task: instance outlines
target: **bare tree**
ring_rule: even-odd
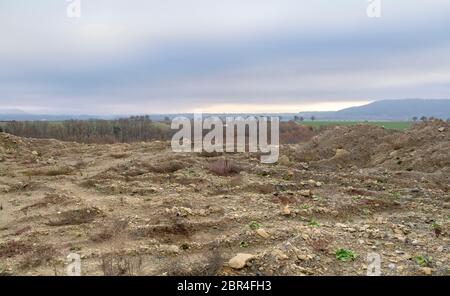
[[[38,138],[52,138],[67,141],[73,141],[89,143],[105,143],[128,142],[159,140],[166,140],[170,139],[173,133],[170,128],[166,128],[162,125],[155,124],[146,116],[132,116],[134,117],[114,120],[69,120],[61,122],[32,121],[26,122],[11,121],[5,124],[5,132],[19,136]]]

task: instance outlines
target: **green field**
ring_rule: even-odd
[[[374,121],[370,122],[366,121],[302,121],[304,122],[299,122],[299,124],[307,126],[311,126],[315,128],[318,128],[324,126],[347,126],[361,124],[365,124],[384,127],[388,129],[405,129],[409,128],[412,124],[412,122],[404,121],[390,121],[382,122]]]

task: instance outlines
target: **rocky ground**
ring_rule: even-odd
[[[221,155],[172,153],[167,142],[103,145],[90,145],[49,140],[24,139],[0,133],[0,275],[65,275],[65,257],[70,253],[80,254],[82,259],[82,273],[86,275],[140,274],[155,275],[366,275],[368,266],[367,255],[374,252],[381,256],[381,273],[387,275],[450,275],[450,125],[440,121],[418,124],[405,131],[394,131],[365,125],[329,128],[319,133],[308,142],[283,146],[279,163],[271,165],[262,165],[255,154],[242,153]]]

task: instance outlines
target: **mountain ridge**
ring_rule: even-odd
[[[421,118],[422,116],[439,118],[445,120],[450,119],[450,99],[392,99],[390,100],[380,100],[361,106],[351,107],[336,111],[314,111],[294,113],[266,113],[265,116],[282,116],[283,120],[293,119],[296,116],[300,116],[309,121],[314,115],[315,120],[359,121],[363,120],[374,121],[411,121],[414,117]],[[27,113],[18,109],[0,109],[0,121],[11,121],[15,120],[20,121],[58,121],[67,120],[114,119],[128,117],[131,115],[71,115],[39,114]],[[154,120],[162,120],[167,116],[171,119],[178,114],[153,114],[149,117]],[[233,113],[222,113],[226,115]],[[252,116],[252,113],[247,114]]]
[[[351,107],[337,111],[315,112],[301,112],[298,114],[308,120],[313,116],[318,120],[386,120],[391,121],[398,120],[402,121],[407,120],[412,120],[414,117],[421,118],[422,116],[439,118],[445,120],[450,118],[450,99],[394,99],[392,100],[383,100],[377,101],[361,106]]]

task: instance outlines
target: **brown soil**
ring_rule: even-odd
[[[88,275],[124,275],[135,274],[158,275],[315,275],[366,274],[368,253],[375,252],[382,256],[382,274],[403,275],[449,275],[450,262],[450,125],[440,121],[417,124],[407,131],[393,131],[366,125],[329,128],[319,133],[308,142],[282,146],[280,164],[262,165],[254,155],[245,153],[225,154],[174,154],[166,142],[102,145],[59,142],[55,140],[24,139],[0,133],[0,274],[64,275],[64,259],[70,253],[79,253],[82,258],[82,273]],[[249,253],[257,256],[245,268],[237,270],[228,266],[228,261],[238,253]],[[335,252],[341,248],[351,250],[357,258],[345,262],[336,259]],[[263,238],[256,229],[262,227],[269,236]]]

